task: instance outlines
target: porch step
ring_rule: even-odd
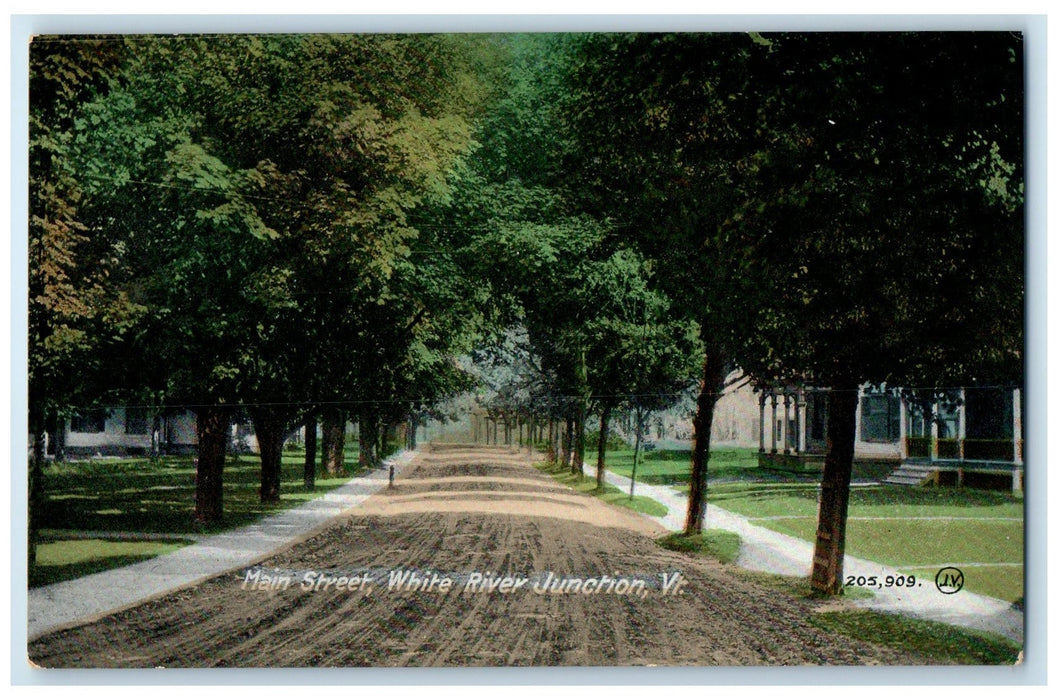
[[[933,478],[936,470],[933,466],[929,465],[909,463],[905,463],[891,473],[883,482],[887,484],[914,486],[920,486],[927,482]]]

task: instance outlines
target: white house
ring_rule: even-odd
[[[54,454],[57,447],[67,456],[80,457],[101,456],[125,456],[148,455],[155,449],[164,454],[192,454],[197,448],[197,435],[195,413],[188,411],[159,415],[156,422],[149,410],[139,407],[115,407],[104,409],[95,409],[67,419],[63,425],[63,434],[49,440],[49,453]],[[257,443],[251,426],[241,423],[232,425],[232,443],[237,450],[256,451]]]

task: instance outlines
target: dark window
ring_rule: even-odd
[[[125,433],[132,435],[146,435],[148,432],[148,418],[146,410],[142,408],[131,407],[126,409],[125,416]]]
[[[807,398],[807,417],[809,430],[808,439],[815,441],[824,441],[826,437],[827,399],[825,395],[821,394],[809,394]]]
[[[899,439],[899,398],[883,394],[863,396],[861,400],[861,440],[867,442],[892,442]]]
[[[966,438],[981,440],[1008,440],[1013,438],[1012,391],[1004,389],[985,389],[969,388],[965,390],[966,412]]]
[[[71,418],[71,432],[82,433],[101,433],[105,431],[105,420],[106,414],[104,410],[100,409],[87,412],[81,415],[76,415]]]

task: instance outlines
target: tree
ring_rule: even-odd
[[[65,419],[78,409],[86,410],[104,398],[107,360],[117,343],[142,311],[111,280],[117,253],[115,241],[107,237],[94,239],[88,235],[83,213],[84,188],[70,164],[71,136],[80,105],[107,87],[108,77],[120,67],[124,54],[110,41],[89,37],[72,43],[41,35],[30,46],[29,174],[31,179],[28,242],[28,427],[33,440],[29,482],[29,565],[35,564],[36,533],[44,501],[42,466],[45,458],[45,430],[50,432],[55,443]]]
[[[586,309],[577,297],[588,261],[602,253],[595,248],[603,227],[566,205],[561,192],[562,176],[553,155],[557,153],[556,132],[551,126],[554,80],[541,66],[558,59],[552,51],[554,38],[547,35],[512,35],[494,38],[505,69],[497,72],[497,82],[501,87],[474,132],[480,145],[465,158],[458,174],[458,185],[447,211],[445,229],[463,232],[460,261],[488,291],[491,302],[485,305],[483,321],[495,339],[502,338],[507,328],[525,328],[532,349],[527,352],[541,363],[537,370],[547,385],[543,409],[566,419],[570,461],[574,471],[583,466],[583,430],[589,396],[583,323]],[[518,421],[528,406],[520,401],[499,406],[508,399],[498,394],[490,407],[498,418],[503,410],[509,420]],[[532,376],[518,383],[533,383]]]
[[[594,316],[587,322],[589,383],[600,415],[597,473],[598,489],[605,484],[605,458],[610,412],[621,407],[634,411],[639,422],[646,412],[666,409],[676,403],[702,360],[696,329],[672,318],[670,301],[655,287],[650,264],[633,250],[620,250],[590,268],[582,298],[586,306],[594,310]]]
[[[475,39],[463,37],[366,35],[314,37],[227,37],[220,44],[205,36],[123,41],[131,57],[106,94],[82,106],[72,164],[91,197],[90,229],[95,236],[105,232],[121,242],[121,281],[130,298],[144,309],[129,350],[152,360],[167,403],[196,410],[200,443],[197,518],[205,523],[220,520],[224,435],[232,409],[250,404],[262,446],[262,499],[278,499],[278,459],[283,437],[308,411],[345,404],[356,391],[390,391],[416,341],[415,333],[398,333],[400,343],[387,348],[383,381],[360,382],[380,359],[371,324],[400,324],[425,314],[411,299],[396,305],[395,270],[409,259],[418,231],[409,224],[409,213],[433,197],[444,196],[449,165],[469,142],[468,116],[475,108]]]
[[[673,300],[686,328],[697,328],[702,348],[687,517],[684,529],[689,534],[700,532],[705,519],[708,458],[713,411],[756,322],[757,297],[767,292],[767,273],[753,264],[758,257],[748,239],[724,225],[741,194],[741,161],[765,140],[764,131],[747,132],[745,125],[757,123],[767,113],[756,103],[741,96],[752,93],[753,67],[768,50],[748,35],[651,34],[597,35],[572,38],[573,59],[564,79],[569,91],[562,104],[564,134],[568,134],[564,162],[577,179],[570,184],[571,198],[598,217],[618,222],[617,235],[654,263],[659,287]]]
[[[1020,383],[1023,315],[1022,130],[1023,73],[1020,37],[1006,33],[917,33],[909,34],[783,35],[769,38],[769,69],[755,82],[761,104],[769,104],[768,127],[774,135],[770,146],[751,156],[754,188],[731,219],[756,238],[758,251],[776,279],[756,341],[762,352],[745,358],[747,368],[764,380],[811,383],[829,387],[828,436],[812,586],[829,594],[841,592],[846,522],[854,446],[858,388],[861,384],[932,387],[982,380]]]

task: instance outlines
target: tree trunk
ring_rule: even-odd
[[[397,440],[396,428],[396,424],[390,423],[383,423],[379,436],[379,440],[376,453],[376,465],[380,465],[385,458],[391,453],[390,448]]]
[[[250,414],[258,444],[261,466],[260,502],[265,503],[278,503],[280,499],[280,490],[282,455],[282,449],[285,433],[285,424],[284,417],[279,411],[265,407],[249,409]]]
[[[567,412],[565,419],[565,424],[562,444],[561,465],[564,467],[570,467],[572,464],[572,446],[573,426],[574,418],[572,412]]]
[[[858,401],[858,392],[855,383],[836,387],[830,392],[827,419],[827,438],[828,448],[823,471],[816,542],[814,551],[811,584],[814,590],[830,595],[839,595],[843,588],[843,564],[851,477],[855,446],[856,412]]]
[[[547,461],[550,465],[555,462],[557,457],[555,448],[556,434],[556,426],[554,418],[549,416],[548,421],[547,457]]]
[[[303,480],[304,486],[307,490],[314,490],[315,486],[316,469],[317,433],[317,418],[315,413],[311,413],[305,420],[305,447]]]
[[[637,471],[639,461],[643,422],[643,414],[642,409],[637,406],[635,409],[635,431],[634,444],[633,463],[629,495],[630,500],[634,499],[634,495]]]
[[[710,446],[711,428],[716,404],[723,390],[725,375],[724,362],[719,353],[708,352],[704,362],[696,413],[693,423],[695,431],[695,442],[692,452],[691,474],[688,498],[688,507],[684,530],[685,535],[701,534],[705,520],[707,499],[707,477]]]
[[[538,426],[536,416],[531,412],[529,416],[529,419],[527,427],[527,448],[530,455],[532,454],[534,447],[534,439],[538,430]]]
[[[574,440],[573,471],[583,478],[584,472],[585,439],[586,401],[582,397],[578,402],[576,410]]]
[[[332,409],[325,412],[322,417],[322,465],[330,477],[344,473],[344,446],[346,417],[345,412],[339,409]]]
[[[162,423],[161,416],[156,410],[152,416],[151,439],[151,460],[158,459],[161,455],[162,429]]]
[[[579,359],[576,369],[576,375],[577,397],[575,421],[576,430],[574,444],[574,470],[581,478],[584,474],[585,434],[585,425],[587,414],[587,405],[590,394],[590,390],[588,385],[586,351],[582,344],[579,351]]]
[[[608,438],[609,418],[610,418],[611,406],[607,404],[602,407],[600,419],[599,442],[597,452],[597,489],[602,490],[605,484],[605,471],[606,443]]]
[[[358,417],[358,438],[359,442],[358,461],[360,468],[366,470],[374,468],[376,460],[375,450],[378,440],[378,429],[376,416],[371,411],[363,410]]]
[[[221,406],[209,406],[196,412],[196,424],[198,444],[197,449],[195,505],[195,519],[199,524],[210,525],[221,523],[223,517],[223,471],[226,447],[229,440],[230,414],[228,408]]]
[[[27,559],[31,571],[36,564],[36,549],[45,500],[45,492],[43,484],[43,468],[45,460],[45,439],[44,420],[31,421],[33,438],[33,444],[28,487],[28,548]]]
[[[49,438],[49,445],[53,460],[56,462],[65,462],[65,424],[66,420],[64,416],[58,415],[51,420],[48,432]]]

